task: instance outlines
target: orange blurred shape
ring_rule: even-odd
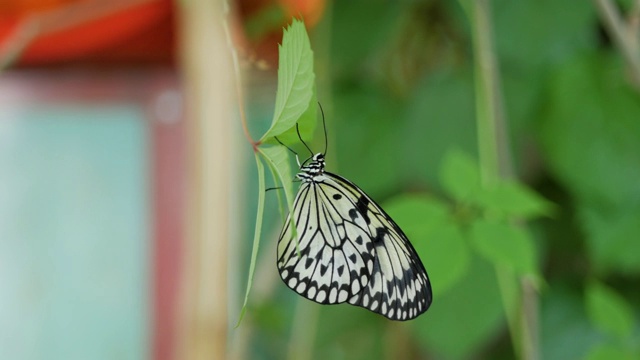
[[[305,24],[308,29],[313,28],[321,19],[325,9],[326,0],[241,0],[237,2],[239,9],[240,21],[245,25],[253,19],[262,16],[260,15],[278,6],[281,11],[282,15],[280,19],[271,19],[273,22],[270,27],[264,29],[264,33],[254,34],[252,39],[248,34],[240,43],[245,44],[246,49],[241,49],[246,57],[257,61],[266,63],[267,67],[274,68],[277,66],[278,52],[278,43],[280,43],[282,38],[282,29],[289,24],[294,17],[304,20]]]
[[[35,13],[53,9],[62,5],[73,3],[77,3],[83,0],[12,0],[8,1],[4,1],[0,2],[0,17],[21,16],[31,13]]]
[[[300,17],[304,20],[307,27],[311,28],[315,26],[321,18],[325,8],[326,0],[277,0],[286,11],[289,17]]]

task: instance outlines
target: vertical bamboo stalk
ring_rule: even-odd
[[[228,313],[227,308],[227,268],[230,200],[229,193],[231,167],[230,156],[230,123],[234,117],[233,80],[233,70],[222,25],[222,0],[205,1],[187,0],[179,3],[179,21],[181,53],[181,63],[186,99],[187,122],[186,126],[187,148],[187,203],[185,247],[183,264],[181,302],[176,359],[225,359],[227,352]]]

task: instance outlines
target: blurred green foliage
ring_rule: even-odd
[[[515,275],[532,276],[538,286],[538,305],[534,304],[539,325],[538,351],[542,359],[580,359],[640,358],[640,95],[629,85],[627,70],[619,52],[608,37],[592,3],[569,0],[492,0],[492,25],[500,73],[509,145],[518,180],[505,180],[487,189],[481,183],[478,166],[473,70],[470,26],[459,2],[430,0],[397,2],[360,0],[332,2],[324,21],[311,36],[315,57],[328,62],[315,68],[319,84],[318,98],[325,108],[329,139],[327,168],[352,180],[379,202],[407,233],[426,266],[433,284],[434,303],[427,313],[410,323],[393,323],[357,307],[308,304],[280,283],[270,301],[256,300],[252,313],[257,358],[282,358],[295,353],[290,344],[300,331],[309,332],[308,358],[356,359],[405,358],[463,359],[468,358],[511,359],[517,352],[509,336],[505,309],[510,298],[501,293],[496,266],[509,268]],[[317,134],[313,149],[322,149],[324,138]],[[275,272],[275,255],[268,252],[265,256]]]

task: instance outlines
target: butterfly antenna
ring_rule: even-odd
[[[274,137],[275,139],[278,143],[286,148],[295,155],[295,156],[298,166],[301,166],[299,160],[298,154],[288,146],[286,145],[282,142],[276,137]]]
[[[324,111],[319,101],[318,103],[322,116],[323,124],[325,140],[325,149],[323,154],[326,155],[326,154],[328,147],[328,143],[327,130],[326,125]]]
[[[296,130],[300,140],[305,146],[309,151],[312,157],[314,154],[313,152],[309,147],[304,141],[301,136],[299,129],[299,126],[297,122],[296,125]]]

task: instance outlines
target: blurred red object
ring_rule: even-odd
[[[9,2],[0,2],[0,67],[9,64],[19,67],[34,67],[79,64],[117,65],[121,64],[152,63],[174,64],[176,43],[173,0],[14,0]],[[273,67],[277,64],[278,45],[282,35],[282,28],[290,22],[292,17],[302,18],[310,29],[321,19],[327,0],[241,0],[236,3],[239,11],[241,28],[245,31],[234,32],[242,37],[241,56],[250,59],[262,60]]]
[[[86,1],[70,0],[17,0],[0,3],[0,59],[11,59],[16,66],[40,66],[73,63],[172,63],[175,49],[172,3],[170,0],[116,0],[112,1],[90,0]]]

